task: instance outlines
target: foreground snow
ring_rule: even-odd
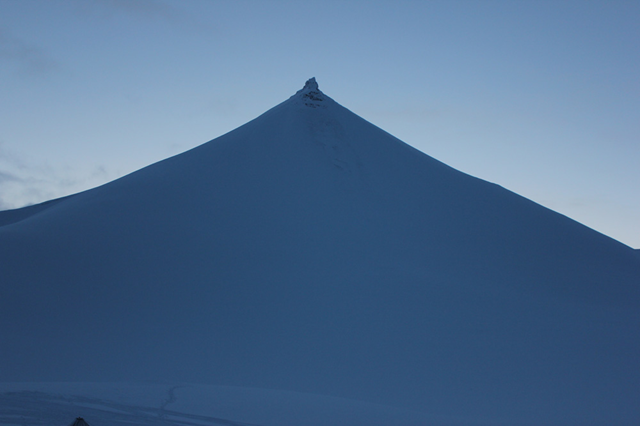
[[[377,426],[401,425],[405,426],[483,424],[469,419],[439,418],[422,413],[385,406],[332,397],[291,392],[232,387],[179,384],[149,384],[45,383],[0,383],[0,424],[10,426],[44,425],[49,426],[66,426],[77,417],[83,417],[92,426],[131,426],[135,425],[154,426],[219,426],[354,426],[358,425]]]

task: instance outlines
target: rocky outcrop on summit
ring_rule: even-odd
[[[293,96],[298,97],[302,99],[305,105],[309,107],[316,107],[321,106],[326,97],[320,90],[315,78],[311,78],[306,82],[304,87]]]

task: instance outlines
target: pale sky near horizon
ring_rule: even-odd
[[[0,210],[41,202],[94,187],[201,144],[238,127],[291,96],[315,75],[322,91],[347,108],[409,144],[459,170],[501,185],[637,249],[640,245],[640,1],[541,0],[499,1],[329,1],[61,0],[0,0]]]

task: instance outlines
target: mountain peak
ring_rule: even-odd
[[[305,105],[313,108],[324,106],[322,103],[325,99],[329,98],[325,95],[319,89],[318,84],[314,76],[307,80],[303,88],[296,93],[296,96],[298,96],[303,100]]]
[[[306,90],[312,91],[319,92],[319,86],[314,76],[306,81],[305,85],[303,88],[303,90],[308,89]]]

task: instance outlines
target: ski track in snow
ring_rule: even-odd
[[[169,389],[169,397],[161,403],[159,408],[131,405],[103,399],[77,396],[68,397],[43,392],[25,391],[0,393],[0,425],[15,426],[63,426],[71,424],[76,417],[83,417],[88,420],[91,426],[209,426],[259,426],[261,425],[238,422],[232,420],[185,413],[170,410],[166,407],[177,402],[175,391],[182,386],[174,386]]]
[[[182,386],[172,386],[168,391],[168,398],[164,401],[162,403],[160,407],[160,412],[159,417],[162,418],[166,418],[167,406],[176,402],[177,398],[175,393],[176,389],[180,388]]]

